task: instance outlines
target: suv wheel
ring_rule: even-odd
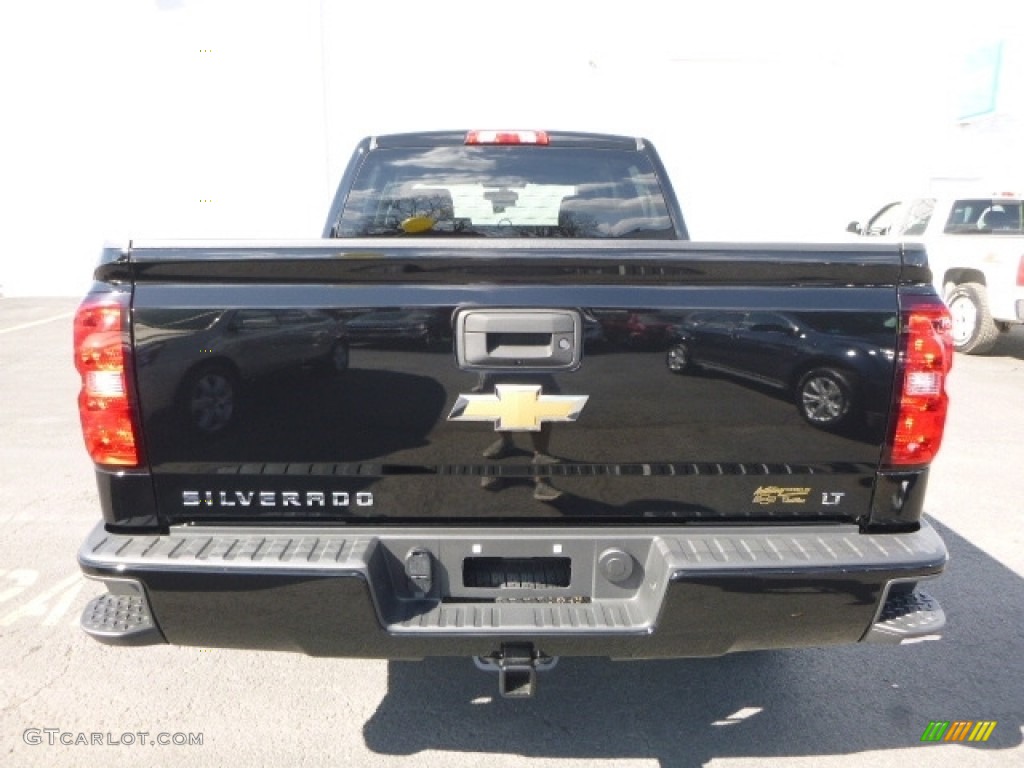
[[[1000,331],[993,319],[988,305],[986,287],[979,283],[964,283],[953,286],[945,298],[952,317],[952,332],[955,351],[967,354],[983,354],[991,350],[998,338]]]

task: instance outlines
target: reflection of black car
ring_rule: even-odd
[[[401,309],[368,312],[348,321],[346,328],[350,342],[366,344],[421,344],[427,346],[431,345],[443,338],[443,323],[437,313],[420,309],[409,310]]]
[[[192,428],[203,434],[216,434],[229,425],[237,414],[240,387],[243,382],[254,382],[274,373],[309,367],[340,374],[349,367],[349,349],[342,324],[323,311],[304,309],[240,309],[214,312],[167,311],[163,316],[151,311],[142,316],[147,332],[137,343],[139,375],[146,379],[146,389],[154,409],[177,404]],[[168,362],[173,360],[175,369],[186,368],[181,381],[166,376]],[[159,372],[150,376],[150,367],[159,362]]]
[[[896,316],[884,313],[815,312],[791,314],[764,311],[742,312],[728,311],[696,312],[669,331],[670,345],[666,359],[667,366],[673,373],[686,373],[698,368],[720,371],[794,393],[799,412],[808,423],[823,428],[837,427],[858,411],[885,412],[888,408],[886,383],[891,380],[896,334]]]

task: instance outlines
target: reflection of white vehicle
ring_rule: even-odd
[[[852,222],[847,230],[862,235],[904,241],[923,241],[926,246],[936,288],[945,298],[952,312],[955,347],[959,352],[980,354],[991,350],[1001,331],[1007,331],[1011,325],[1024,322],[1024,201],[1021,196],[1008,194],[951,197],[925,197],[887,204],[864,223]]]

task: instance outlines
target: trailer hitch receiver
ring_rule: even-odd
[[[535,649],[532,643],[504,643],[499,650],[487,656],[476,657],[473,662],[483,671],[497,671],[499,676],[499,693],[503,698],[529,698],[535,695],[537,687],[537,672],[550,670],[557,662],[557,657],[550,657]]]

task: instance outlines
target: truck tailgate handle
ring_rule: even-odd
[[[499,371],[504,370],[542,370],[546,371],[573,370],[580,365],[582,354],[583,321],[579,311],[566,309],[506,308],[466,308],[458,311],[455,318],[456,350],[459,367],[468,370]]]

